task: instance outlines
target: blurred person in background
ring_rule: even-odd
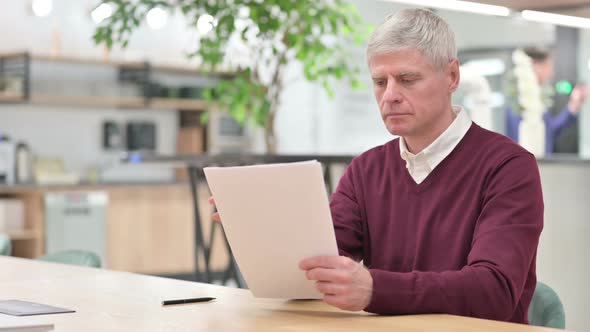
[[[561,131],[574,123],[586,100],[588,95],[588,87],[583,84],[577,84],[570,95],[568,104],[555,116],[547,109],[543,115],[543,119],[545,124],[546,138],[545,153],[549,154],[553,153],[556,140]],[[553,95],[550,83],[554,75],[554,60],[549,50],[538,47],[523,48],[524,53],[532,59],[534,73],[543,92],[543,102],[548,109],[552,104],[551,99]],[[519,125],[522,119],[522,115],[516,110],[514,105],[511,105],[506,108],[506,135],[518,143],[519,139]]]

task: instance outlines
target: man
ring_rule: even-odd
[[[548,111],[544,112],[543,119],[545,124],[546,136],[545,153],[549,154],[553,153],[556,140],[562,129],[572,125],[575,121],[588,95],[588,88],[584,85],[577,85],[573,90],[570,96],[568,104],[561,112],[554,116]],[[547,86],[554,76],[554,65],[552,57],[549,51],[538,48],[531,47],[523,50],[526,55],[530,57],[533,63],[533,70],[540,86]],[[519,125],[523,117],[514,111],[510,106],[506,110],[506,135],[518,143],[519,137]]]
[[[347,310],[361,310],[381,314],[444,313],[524,323],[536,283],[535,268],[536,250],[543,223],[543,204],[540,181],[535,157],[506,137],[486,130],[472,123],[465,111],[451,105],[451,96],[459,84],[460,74],[453,32],[443,20],[428,10],[412,9],[397,12],[376,29],[369,42],[367,53],[375,93],[384,123],[389,131],[401,137],[370,150],[355,158],[341,179],[330,205],[341,257],[307,257],[300,264],[308,279],[314,280],[326,303]]]

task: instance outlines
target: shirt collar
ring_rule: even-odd
[[[445,131],[433,142],[419,153],[415,155],[408,151],[405,141],[401,136],[399,140],[400,148],[400,154],[403,160],[407,163],[412,162],[416,159],[425,159],[431,170],[435,168],[439,163],[447,157],[461,140],[470,128],[472,122],[467,113],[459,106],[453,106],[453,111],[457,116]]]

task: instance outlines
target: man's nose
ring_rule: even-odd
[[[400,103],[402,100],[402,95],[400,94],[399,87],[395,81],[391,79],[389,80],[388,80],[385,92],[383,95],[382,100],[383,102],[394,103]]]

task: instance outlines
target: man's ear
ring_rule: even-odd
[[[456,91],[459,85],[460,81],[460,74],[459,63],[458,59],[453,59],[448,65],[447,69],[447,73],[449,78],[449,90],[451,93]]]

